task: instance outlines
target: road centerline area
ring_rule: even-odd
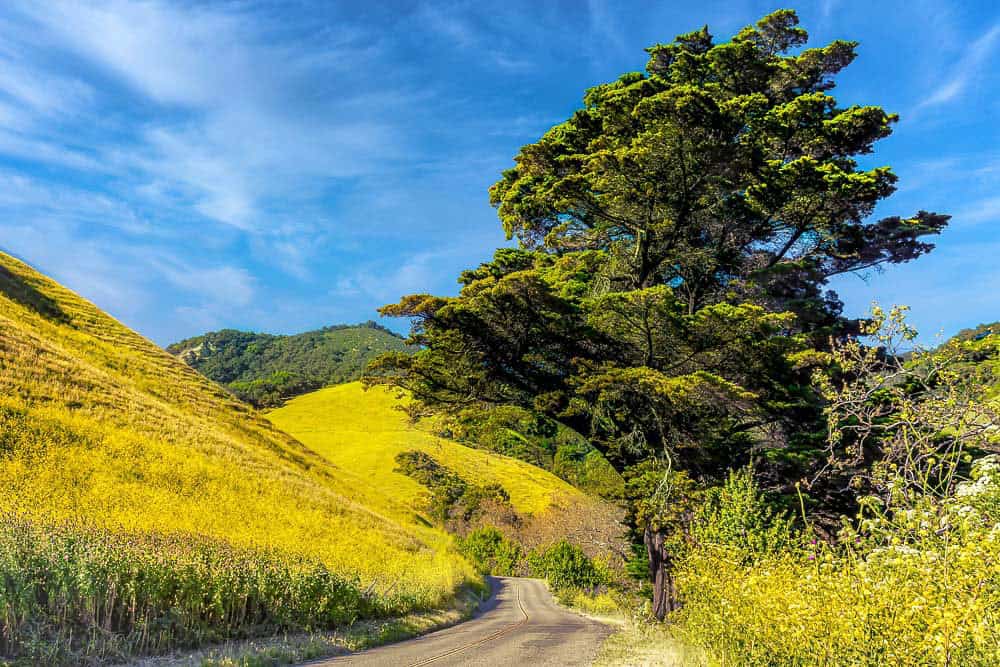
[[[532,579],[499,577],[492,579],[494,590],[490,598],[481,605],[479,613],[471,620],[418,638],[324,661],[308,663],[313,667],[348,665],[421,667],[427,665],[512,665],[529,664],[533,667],[548,665],[589,665],[601,644],[610,632],[609,627],[556,606],[543,581]]]

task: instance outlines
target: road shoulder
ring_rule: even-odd
[[[228,642],[193,651],[137,659],[126,663],[131,667],[231,667],[239,665],[251,665],[263,667],[293,664],[307,664],[313,661],[347,655],[372,648],[402,641],[448,628],[473,618],[479,606],[487,600],[479,597],[469,589],[459,594],[452,609],[414,613],[396,618],[359,621],[345,628],[330,632],[266,637]]]

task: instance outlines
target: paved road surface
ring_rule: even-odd
[[[611,631],[609,627],[557,607],[541,580],[518,578],[493,578],[494,595],[482,605],[476,617],[467,622],[410,640],[324,661],[309,663],[312,667],[348,665],[399,667],[474,665],[489,666],[503,665],[564,666],[590,665],[600,645]]]

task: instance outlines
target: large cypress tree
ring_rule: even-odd
[[[897,118],[877,106],[840,106],[830,94],[834,76],[854,60],[856,42],[837,41],[819,48],[802,48],[808,39],[794,12],[782,9],[718,44],[705,28],[650,48],[645,73],[630,73],[586,92],[583,108],[521,151],[489,193],[509,238],[517,238],[520,248],[498,250],[493,260],[461,275],[459,297],[412,295],[382,309],[383,314],[413,318],[411,342],[423,347],[416,355],[388,354],[371,367],[369,379],[409,389],[422,405],[441,411],[515,404],[557,420],[585,434],[621,472],[671,469],[704,486],[753,458],[775,485],[795,479],[817,462],[822,442],[817,398],[808,386],[811,367],[831,338],[852,332],[837,295],[825,288],[830,277],[911,260],[934,248],[923,238],[941,232],[949,217],[922,211],[910,217],[870,218],[875,205],[893,193],[897,179],[889,167],[860,168],[856,159],[889,134]],[[645,538],[656,582],[670,582],[670,524],[647,509],[633,513]],[[660,618],[675,605],[669,584],[660,583],[653,605]],[[841,502],[832,491],[825,502]]]

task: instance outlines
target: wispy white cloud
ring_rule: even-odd
[[[82,190],[64,185],[57,186],[13,171],[0,169],[0,216],[12,223],[23,223],[29,219],[41,231],[52,228],[70,229],[74,226],[86,226],[92,231],[100,227],[130,234],[146,234],[152,231],[152,226],[138,215],[128,203],[99,192]]]
[[[406,136],[388,116],[408,101],[406,89],[379,90],[374,101],[355,65],[377,54],[368,42],[352,48],[350,30],[340,39],[326,31],[320,36],[326,47],[310,57],[268,43],[267,22],[236,5],[194,6],[116,0],[99,4],[60,2],[25,5],[25,11],[54,45],[83,57],[154,105],[165,107],[124,143],[106,147],[106,160],[117,165],[131,192],[159,196],[217,222],[248,232],[261,231],[272,222],[265,214],[268,203],[296,195],[311,182],[317,190],[330,179],[348,178],[367,173],[406,150]],[[337,94],[316,96],[315,81],[328,77]],[[370,101],[367,117],[356,113]],[[63,156],[63,164],[73,164],[71,154]],[[8,141],[12,154],[20,147]]]
[[[381,265],[371,265],[341,276],[336,281],[334,295],[362,296],[373,299],[380,303],[394,301],[404,294],[423,291],[436,281],[435,274],[436,270],[435,263],[448,253],[434,252],[423,252],[410,255],[402,264],[392,267]]]
[[[996,224],[1000,229],[1000,196],[994,196],[972,202],[954,214],[954,224],[963,225],[980,224],[990,222]]]
[[[843,0],[820,0],[820,11],[823,19],[829,19],[834,13]]]
[[[625,38],[619,22],[619,11],[613,4],[609,5],[605,0],[588,0],[587,4],[589,25],[593,40],[591,49],[597,57],[611,49],[622,51],[625,45]]]
[[[149,257],[146,265],[158,272],[170,284],[200,297],[211,304],[229,306],[244,306],[252,302],[255,292],[255,279],[246,269],[233,266],[200,267],[171,258]]]
[[[1000,23],[985,32],[969,45],[965,53],[954,66],[942,82],[917,106],[917,110],[948,103],[956,99],[965,92],[973,80],[978,76],[990,59],[1000,39]]]
[[[156,243],[160,231],[126,203],[109,196],[64,185],[57,187],[22,174],[0,169],[0,249],[20,256],[127,322],[147,316],[158,308],[158,302],[167,287],[175,300],[191,307],[230,313],[251,303],[257,294],[257,281],[246,268],[230,263],[203,265],[166,245]],[[156,335],[164,332],[153,330],[145,333]]]
[[[248,28],[238,13],[201,8],[173,6],[158,2],[131,2],[120,0],[99,3],[85,3],[54,0],[50,2],[23,4],[24,9],[62,43],[95,60],[117,73],[138,90],[159,102],[188,106],[200,106],[216,100],[234,90],[232,76],[241,74],[246,66],[245,53],[239,46]]]

